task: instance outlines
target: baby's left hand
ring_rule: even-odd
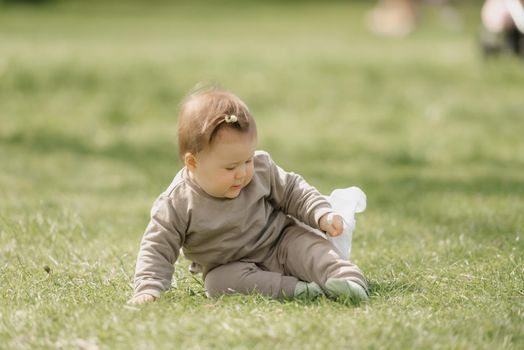
[[[320,218],[319,222],[319,226],[321,230],[325,232],[329,235],[333,237],[339,236],[343,232],[344,224],[343,219],[340,215],[336,214],[326,214]],[[332,219],[330,224],[327,216],[332,215]]]

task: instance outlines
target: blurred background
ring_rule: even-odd
[[[214,339],[186,337],[200,329],[214,329],[239,349],[247,338],[262,342],[259,349],[275,345],[261,324],[246,328],[243,310],[236,317],[244,337],[222,331],[223,313],[207,319],[207,327],[199,327],[202,313],[209,314],[201,286],[187,274],[187,261],[180,259],[176,273],[181,287],[170,296],[188,304],[167,303],[152,311],[146,328],[135,326],[134,315],[121,307],[129,297],[136,253],[154,198],[167,187],[181,165],[176,155],[177,103],[198,83],[218,83],[240,96],[250,107],[258,123],[259,147],[268,151],[284,169],[299,173],[325,194],[338,187],[359,186],[368,194],[368,211],[358,216],[352,256],[371,281],[373,303],[354,313],[338,312],[352,326],[331,336],[313,340],[328,349],[332,341],[355,341],[363,347],[431,348],[440,342],[444,347],[489,348],[522,340],[522,272],[524,212],[524,75],[518,5],[509,16],[505,1],[407,1],[403,0],[359,1],[186,1],[136,0],[116,1],[0,0],[0,283],[2,290],[0,337],[11,348],[74,347],[74,338],[99,334],[100,345],[157,348],[174,336],[188,346],[212,347]],[[309,316],[279,313],[270,305],[268,325],[281,341],[294,333],[313,338],[320,324]],[[189,313],[172,327],[173,315]],[[323,309],[330,320],[332,305]],[[167,321],[158,329],[157,318]],[[311,313],[309,306],[296,312]],[[196,304],[195,312],[183,307]],[[78,322],[68,322],[72,313]]]
[[[176,127],[178,102],[198,83],[219,83],[245,100],[258,120],[260,147],[269,151],[287,169],[301,173],[324,192],[354,184],[365,188],[378,212],[396,217],[431,211],[437,220],[448,211],[441,191],[490,194],[510,195],[523,192],[522,171],[524,159],[522,85],[524,81],[524,67],[521,57],[505,45],[504,30],[494,35],[500,39],[497,54],[486,54],[482,34],[486,29],[481,20],[483,1],[426,1],[410,3],[403,0],[363,1],[115,1],[3,0],[0,6],[0,204],[5,213],[47,205],[69,208],[83,216],[94,232],[114,227],[115,232],[130,231],[138,238],[153,198],[164,189],[181,165],[176,156]],[[438,195],[445,206],[420,209],[434,199]],[[114,226],[119,219],[129,225],[125,229]]]
[[[238,94],[250,106],[259,123],[260,147],[269,150],[284,167],[302,173],[326,193],[334,187],[356,184],[366,188],[379,209],[399,210],[398,201],[416,211],[420,209],[419,194],[440,194],[443,189],[515,193],[523,189],[521,173],[524,157],[522,84],[524,80],[524,66],[520,57],[502,44],[497,55],[486,55],[482,37],[485,27],[481,22],[482,1],[417,2],[406,5],[406,1],[154,1],[3,1],[0,6],[0,186],[2,207],[33,206],[40,201],[74,208],[95,226],[104,221],[110,227],[115,219],[125,220],[115,204],[124,199],[140,213],[139,228],[153,196],[164,188],[181,165],[176,157],[176,113],[179,100],[198,83],[218,83]]]
[[[106,167],[81,170],[71,181],[71,185],[124,181],[122,173],[134,173],[144,181],[129,186],[142,188],[148,181],[168,178],[179,165],[175,156],[175,131],[177,103],[196,83],[217,82],[244,98],[259,121],[261,146],[299,167],[320,177],[327,176],[318,161],[339,160],[359,166],[347,166],[355,178],[364,178],[378,166],[395,165],[452,164],[483,160],[506,165],[523,159],[521,136],[523,61],[500,43],[499,55],[486,56],[482,36],[481,12],[484,1],[425,1],[412,3],[402,0],[376,1],[119,1],[2,0],[0,4],[0,142],[2,146],[2,189],[22,186],[26,177],[46,175],[44,158],[52,155],[53,162],[68,155],[115,162],[108,167],[124,166],[114,177],[93,176]],[[50,166],[48,180],[61,187],[70,180],[54,177],[57,166]],[[72,168],[88,166],[83,161]]]

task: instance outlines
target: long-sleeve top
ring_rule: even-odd
[[[180,248],[188,259],[202,266],[205,274],[214,267],[247,258],[261,251],[267,251],[275,245],[284,227],[289,224],[292,217],[318,230],[318,222],[321,216],[332,211],[329,201],[299,175],[285,171],[275,164],[267,152],[257,151],[254,156],[254,174],[250,183],[233,199],[211,197],[205,192],[190,178],[187,168],[182,168],[169,186],[157,199],[152,207],[150,220],[142,239],[136,265],[135,278],[135,295],[150,294],[157,297],[171,286],[175,262],[179,256]]]

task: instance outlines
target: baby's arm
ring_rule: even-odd
[[[300,221],[314,228],[319,229],[333,236],[336,236],[342,233],[343,224],[340,216],[336,214],[327,200],[317,189],[306,182],[302,176],[291,172],[287,172],[274,163],[268,155],[267,156],[271,188],[271,199],[280,210],[294,217]],[[332,218],[328,220],[330,213]]]
[[[141,242],[140,249],[137,259],[135,275],[135,290],[134,295],[129,301],[129,303],[136,304],[152,301],[160,297],[161,293],[166,290],[171,286],[171,281],[174,270],[174,263],[178,257],[180,248],[183,241],[183,235],[178,228],[182,227],[180,218],[177,214],[170,198],[164,197],[160,197],[155,203],[151,212],[151,219],[148,225]]]

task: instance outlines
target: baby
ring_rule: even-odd
[[[331,236],[339,236],[343,230],[343,218],[336,213],[323,195],[297,174],[285,171],[275,164],[267,152],[257,150],[257,131],[255,122],[245,103],[232,93],[216,88],[207,88],[194,92],[183,101],[180,110],[178,125],[179,156],[185,165],[178,173],[170,185],[156,200],[151,211],[151,218],[142,239],[136,265],[134,295],[128,303],[138,304],[155,300],[170,287],[175,263],[182,248],[185,257],[202,267],[206,296],[211,297],[235,293],[248,294],[254,292],[276,299],[312,299],[321,295],[348,299],[356,302],[368,299],[366,279],[357,266],[341,258],[330,242],[325,238],[313,233],[313,229],[319,229]],[[295,219],[305,224],[300,226]]]

